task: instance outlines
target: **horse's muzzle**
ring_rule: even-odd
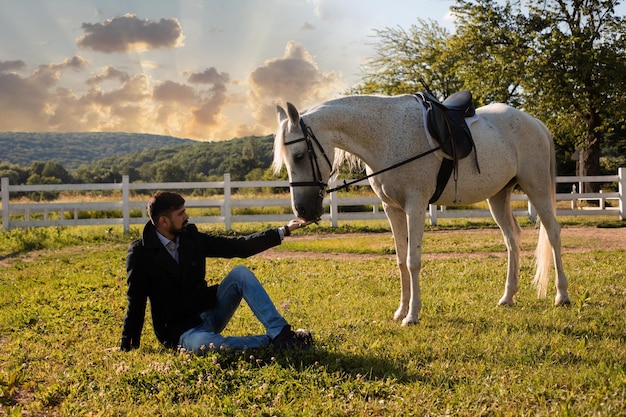
[[[320,219],[323,212],[323,207],[318,208],[320,209],[307,208],[303,206],[296,206],[295,211],[296,216],[300,219],[307,222],[312,221],[316,221]]]
[[[315,198],[294,199],[293,206],[294,210],[294,214],[299,218],[305,221],[318,221],[321,217],[324,212],[323,201],[323,197],[320,192]]]

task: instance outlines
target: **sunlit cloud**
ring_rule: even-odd
[[[140,63],[141,68],[146,69],[154,69],[159,67],[159,65],[157,62],[148,60],[141,60]]]
[[[334,72],[325,72],[321,71],[308,51],[301,45],[292,41],[287,44],[283,57],[266,61],[263,65],[255,69],[248,77],[250,88],[248,99],[257,121],[264,126],[274,126],[276,120],[275,104],[289,101],[300,107],[304,107],[336,96],[339,92],[343,85],[338,75]]]
[[[180,22],[176,19],[161,19],[157,21],[142,20],[131,14],[121,16],[106,20],[102,23],[83,23],[81,27],[85,33],[76,41],[79,47],[105,53],[116,53],[134,51],[141,51],[164,48],[169,48],[182,46],[184,37]]]

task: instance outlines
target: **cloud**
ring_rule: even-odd
[[[193,116],[196,123],[202,126],[218,126],[223,119],[221,116],[222,109],[228,100],[228,91],[227,84],[230,80],[229,74],[225,73],[219,73],[216,68],[212,67],[200,73],[192,72],[187,72],[189,82],[193,84],[205,84],[210,85],[210,88],[204,92],[202,101],[199,106],[192,111]]]
[[[153,98],[158,101],[164,103],[175,103],[188,105],[192,105],[198,102],[198,97],[195,91],[192,87],[172,81],[165,81],[154,88],[153,94]]]
[[[188,80],[190,83],[211,84],[223,84],[227,83],[230,79],[229,74],[225,73],[220,73],[213,67],[207,69],[201,73],[192,72],[188,72],[184,73],[188,76]]]
[[[228,85],[230,78],[227,73],[220,73],[216,68],[212,67],[200,72],[188,71],[184,73],[190,85],[167,81],[154,88],[153,97],[158,103],[158,123],[165,124],[169,127],[177,127],[184,130],[188,136],[206,138],[210,136],[206,128],[219,129],[226,121],[222,110],[229,100]]]
[[[21,61],[0,61],[0,131],[118,131],[163,134],[205,140],[221,140],[239,136],[269,134],[276,129],[275,105],[289,100],[302,109],[337,96],[346,88],[336,73],[322,71],[308,51],[297,42],[288,42],[283,56],[268,60],[251,72],[245,80],[232,80],[229,74],[212,67],[197,71],[182,71],[182,79],[152,79],[150,72],[133,72],[124,67],[110,65],[85,74],[79,74],[89,68],[90,63],[78,55],[61,61],[39,66],[28,75],[14,71],[27,69],[26,63]],[[77,72],[83,87],[68,83],[67,76],[77,78],[68,72]]]
[[[255,69],[248,77],[248,82],[251,88],[248,98],[258,122],[267,127],[271,126],[275,127],[275,104],[290,101],[300,108],[321,102],[336,97],[345,86],[336,72],[324,72],[319,69],[313,58],[303,46],[290,40],[287,45],[283,57],[266,61],[263,65]]]
[[[0,72],[0,113],[2,116],[0,119],[0,131],[18,131],[47,130],[48,127],[46,122],[47,118],[45,112],[48,93],[46,85],[38,80],[33,76],[26,78],[14,73]]]
[[[63,131],[143,131],[150,123],[150,100],[151,94],[148,77],[143,74],[130,74],[110,66],[98,74],[94,75],[85,82],[90,86],[88,92],[80,96],[68,89],[58,88],[50,91],[48,98],[48,126],[50,130]],[[107,82],[108,89],[104,89],[102,83]]]
[[[3,72],[20,70],[24,69],[26,66],[25,62],[21,60],[14,60],[12,61],[0,61],[0,72]]]
[[[103,82],[109,80],[118,80],[122,82],[128,81],[129,75],[125,72],[121,71],[111,66],[107,66],[101,74],[97,74],[91,77],[86,81],[88,85],[95,86]]]
[[[65,69],[83,70],[89,63],[79,56],[74,56],[61,62],[41,65],[29,76],[22,76],[13,72],[5,72],[9,70],[26,68],[26,64],[22,61],[10,61],[0,62],[0,90],[0,131],[48,131],[55,122],[53,121],[56,110],[72,104],[72,94],[69,90],[61,88],[58,85],[61,74]]]
[[[81,27],[85,33],[76,41],[79,47],[105,53],[116,53],[132,51],[141,51],[164,48],[180,47],[184,38],[182,28],[179,21],[174,18],[156,21],[142,20],[131,14],[106,20],[102,23],[83,23]]]
[[[205,140],[229,139],[238,136],[268,134],[276,129],[275,105],[289,100],[301,108],[336,97],[345,87],[336,73],[322,71],[306,48],[295,42],[288,42],[284,55],[267,61],[252,71],[245,80],[232,80],[229,74],[210,67],[197,71],[182,71],[182,79],[153,80],[149,73],[128,71],[123,67],[109,65],[79,76],[83,81],[82,87],[67,83],[69,72],[81,72],[89,68],[90,62],[77,55],[58,62],[41,65],[26,76],[13,70],[23,70],[28,66],[22,61],[0,61],[0,131],[119,131],[163,134]]]
[[[69,70],[80,71],[87,67],[89,63],[78,55],[56,63],[41,65],[29,75],[23,76],[10,70],[26,68],[26,63],[19,61],[0,61],[0,121],[0,131],[120,131],[162,134],[199,139],[230,139],[234,133],[228,125],[229,120],[224,114],[224,108],[232,99],[228,88],[230,81],[229,75],[212,67],[198,72],[185,72],[186,81],[164,80],[155,84],[148,74],[128,72],[115,66],[107,66],[83,79],[85,90],[64,87],[61,83],[63,73]]]

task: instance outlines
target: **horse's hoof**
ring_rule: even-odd
[[[402,321],[402,327],[409,327],[407,326],[417,325],[419,322],[420,321],[416,318],[412,319],[408,317],[405,317]]]
[[[569,298],[565,297],[566,298],[561,298],[557,296],[555,299],[555,306],[570,306],[571,302],[570,302]]]
[[[514,306],[514,301],[505,297],[503,297],[499,300],[498,305],[501,306]]]
[[[407,312],[400,309],[399,309],[394,313],[393,320],[395,321],[399,321],[405,318],[407,313]]]

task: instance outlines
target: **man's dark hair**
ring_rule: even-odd
[[[181,208],[185,204],[185,199],[180,194],[173,192],[157,192],[149,201],[147,205],[147,213],[153,225],[156,225],[160,216],[164,215],[169,216],[173,210]]]

